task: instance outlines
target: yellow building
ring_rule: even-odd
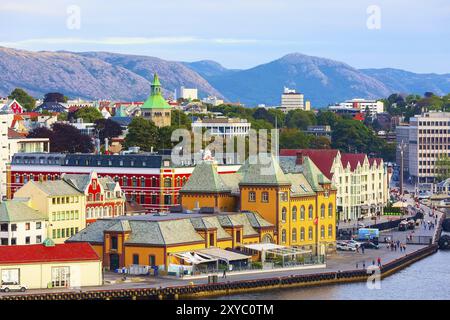
[[[48,218],[47,233],[47,237],[51,239],[56,243],[63,243],[66,239],[75,234],[86,226],[86,216],[85,212],[86,208],[85,200],[85,195],[64,181],[60,180],[50,181],[30,181],[15,192],[14,198],[25,198],[29,199],[29,205],[43,214]]]
[[[216,256],[220,251],[225,255],[231,254],[224,249],[233,249],[245,244],[255,244],[273,238],[274,226],[255,213],[246,212],[244,213],[183,213],[161,214],[149,214],[142,216],[129,216],[112,219],[101,219],[89,225],[77,234],[68,239],[66,243],[81,242],[89,242],[103,260],[103,266],[112,270],[133,265],[154,266],[164,266],[166,270],[172,265],[185,265],[188,259],[182,259],[183,255],[201,250],[205,256],[211,256],[203,250],[214,250]],[[237,254],[241,260],[248,260],[249,257]]]
[[[42,244],[15,246],[0,246],[0,268],[1,282],[4,288],[10,288],[15,289],[20,288],[31,289],[54,288],[75,288],[87,286],[97,286],[102,285],[102,270],[100,258],[89,244],[85,243],[61,244],[55,244],[48,239]]]
[[[236,173],[219,175],[214,164],[210,161],[204,161],[197,166],[186,184],[180,191],[182,207],[191,210],[198,208],[208,207],[216,211],[232,208],[242,211],[250,211],[259,213],[263,218],[275,226],[273,242],[280,245],[297,247],[314,251],[333,250],[335,246],[336,220],[336,190],[322,173],[308,157],[304,158],[302,163],[283,163],[283,170],[275,157],[255,157],[249,159]]]

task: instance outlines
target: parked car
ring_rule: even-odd
[[[345,243],[339,243],[336,245],[336,249],[342,251],[356,251],[356,247],[349,245]]]
[[[408,230],[408,222],[405,220],[404,220],[400,222],[398,226],[398,230],[400,231],[404,231]]]
[[[17,291],[25,292],[27,289],[28,288],[24,285],[20,285],[19,283],[15,282],[3,282],[1,286],[0,287],[0,291],[4,292]]]
[[[366,249],[379,249],[379,245],[374,243],[370,241],[366,241],[368,242],[364,242],[360,245]]]
[[[408,225],[408,229],[413,230],[415,229],[415,221],[412,219],[410,219],[407,221]]]
[[[356,247],[360,247],[361,246],[361,242],[359,242],[355,240],[349,240],[345,242],[347,243],[347,245]]]
[[[357,225],[358,228],[365,228],[365,224],[361,222],[358,222]]]

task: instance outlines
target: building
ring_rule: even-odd
[[[337,215],[339,220],[355,220],[359,218],[382,214],[384,207],[387,203],[389,195],[389,189],[388,184],[390,177],[382,159],[378,158],[369,158],[364,154],[353,154],[341,153],[340,151],[331,149],[324,150],[308,149],[302,149],[294,150],[282,149],[280,152],[280,159],[282,166],[292,166],[292,163],[298,162],[302,162],[304,157],[311,159],[324,175],[331,180],[333,185],[337,188],[336,202],[337,208]]]
[[[46,181],[35,181],[30,178],[22,187],[15,192],[14,199],[29,199],[29,205],[43,214],[48,221],[48,225],[47,229],[48,235],[55,243],[63,243],[66,239],[75,234],[86,226],[86,212],[85,195],[74,187],[62,180]]]
[[[193,132],[195,129],[204,130],[202,129],[208,130],[213,135],[218,135],[224,137],[228,137],[243,136],[248,135],[251,125],[246,119],[233,118],[221,117],[211,118],[199,119],[193,122],[191,125]]]
[[[188,100],[194,100],[198,99],[198,90],[195,88],[185,88],[183,85],[180,89],[180,98]]]
[[[151,91],[150,95],[146,101],[142,104],[140,108],[142,116],[147,119],[152,121],[158,127],[163,127],[171,125],[171,106],[167,102],[162,95],[161,89],[161,85],[157,74],[155,73],[153,81],[151,85]]]
[[[306,131],[304,132],[315,136],[323,136],[327,137],[331,139],[331,137],[332,131],[330,126],[328,125],[317,125],[313,126],[308,126]]]
[[[61,179],[85,195],[86,199],[86,223],[88,224],[93,222],[100,218],[108,218],[123,215],[125,214],[125,197],[118,182],[116,182],[110,177],[98,177],[97,172],[92,172],[89,174],[62,174]]]
[[[53,113],[60,113],[67,112],[67,111],[69,107],[68,105],[65,101],[64,95],[60,93],[47,93],[44,98],[43,103],[36,107],[33,111],[41,113],[45,111]]]
[[[14,100],[8,100],[2,107],[0,104],[0,112],[4,112],[8,113],[19,114],[25,111],[23,107],[17,100],[13,99]]]
[[[407,170],[412,181],[420,184],[425,183],[437,183],[437,173],[436,162],[440,156],[450,156],[450,113],[446,112],[428,112],[410,118],[409,126],[397,126],[396,130],[398,144],[402,139],[405,144],[404,161],[405,170]],[[400,166],[400,152],[397,155],[397,162]]]
[[[209,96],[201,100],[203,103],[207,104],[211,104],[213,106],[218,106],[224,104],[224,100],[214,96]]]
[[[181,164],[175,164],[171,162],[170,155],[148,154],[104,155],[82,154],[36,153],[27,154],[17,153],[13,157],[8,173],[7,197],[11,199],[15,192],[27,182],[33,180],[53,181],[61,178],[62,174],[89,174],[94,170],[101,177],[109,177],[119,183],[128,201],[136,202],[146,208],[147,212],[153,212],[168,211],[170,207],[179,204],[179,191],[193,171],[195,160]],[[218,160],[220,164],[218,169],[221,174],[236,172],[240,166],[237,162],[222,161]]]
[[[343,102],[328,107],[329,110],[339,113],[357,113],[361,112],[365,114],[367,110],[372,117],[376,117],[380,113],[384,113],[384,103],[381,101],[356,98],[356,99],[347,100]]]
[[[26,201],[20,200],[8,200],[0,203],[0,245],[19,245],[40,244],[47,236],[47,220],[46,216],[37,210],[30,207]]]
[[[211,208],[216,211],[228,210],[232,209],[244,212],[248,211],[257,213],[264,219],[275,226],[273,238],[264,239],[264,242],[271,242],[279,245],[296,247],[306,250],[310,250],[318,254],[326,250],[334,250],[335,244],[336,218],[336,190],[331,183],[308,157],[302,158],[302,162],[295,162],[282,168],[274,156],[248,158],[246,162],[236,173],[219,175],[215,164],[211,160],[197,165],[186,185],[180,190],[182,207],[189,210],[204,207]]]
[[[103,284],[102,275],[101,260],[97,254],[88,243],[81,243],[55,244],[48,239],[42,244],[37,244],[18,246],[0,246],[0,271],[2,284],[9,283],[13,283],[22,285],[29,289],[64,288],[77,288],[87,286],[99,286]]]
[[[1,186],[0,191],[2,199],[6,195],[5,191],[7,182],[7,165],[9,162],[10,155],[8,146],[9,144],[8,135],[10,124],[12,123],[14,116],[12,113],[0,113],[0,180]]]
[[[123,217],[112,219],[102,219],[91,224],[77,234],[68,239],[66,243],[73,243],[88,242],[102,258],[104,267],[113,270],[134,265],[153,266],[162,266],[164,270],[170,270],[175,266],[180,266],[180,258],[191,252],[197,253],[201,252],[207,256],[212,256],[210,250],[214,250],[216,254],[229,256],[232,252],[224,250],[236,248],[244,244],[260,243],[264,238],[273,238],[273,225],[268,222],[255,212],[234,213],[190,213],[148,214],[143,216]],[[246,260],[249,256],[240,258]]]
[[[282,112],[288,113],[289,111],[298,109],[305,110],[304,96],[305,95],[301,93],[297,93],[296,90],[287,88],[288,87],[284,87],[284,91],[282,95],[281,96],[281,105],[280,109],[284,111]]]

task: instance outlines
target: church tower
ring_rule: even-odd
[[[146,119],[152,120],[154,124],[158,127],[163,127],[171,125],[171,107],[166,101],[162,95],[161,90],[161,84],[159,80],[158,76],[155,72],[153,81],[151,85],[151,91],[150,95],[141,107],[141,115]]]

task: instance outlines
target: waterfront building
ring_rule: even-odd
[[[276,157],[267,157],[266,162],[258,157],[248,159],[244,165],[235,173],[219,175],[215,165],[211,160],[198,164],[188,182],[180,191],[182,208],[190,210],[202,207],[209,207],[216,211],[229,210],[235,210],[257,212],[266,220],[275,226],[274,237],[264,241],[286,246],[293,246],[314,252],[318,249],[334,250],[335,243],[336,213],[336,190],[329,179],[324,176],[313,162],[306,156],[300,164],[295,162],[285,166],[283,171]]]
[[[49,239],[46,239],[43,244],[37,244],[18,246],[0,246],[0,271],[2,284],[7,283],[16,283],[30,289],[63,288],[74,288],[88,286],[99,286],[103,284],[101,261],[97,254],[88,243],[81,243],[55,244]]]
[[[182,259],[189,261],[189,256],[202,254],[207,262],[208,256],[219,255],[221,259],[234,253],[224,249],[233,249],[245,244],[259,243],[266,238],[272,238],[274,226],[255,212],[245,212],[218,213],[206,212],[188,213],[155,214],[149,214],[141,216],[128,216],[111,219],[101,219],[89,225],[83,230],[65,241],[69,243],[89,242],[102,259],[104,267],[113,270],[134,265],[149,266],[163,266],[165,270],[171,270],[172,265],[179,266]],[[249,257],[244,256],[239,258],[247,261]]]
[[[192,130],[198,129],[203,130],[209,130],[212,135],[219,135],[223,137],[232,137],[239,136],[248,135],[251,125],[246,119],[233,118],[221,117],[211,118],[199,119],[191,124]]]
[[[151,91],[150,95],[146,101],[140,106],[141,114],[144,118],[152,121],[158,127],[163,127],[171,125],[171,107],[164,98],[161,91],[161,84],[159,80],[158,75],[155,73],[153,81],[151,85]]]
[[[384,207],[387,203],[389,195],[389,188],[388,184],[390,177],[382,159],[378,158],[368,158],[366,154],[352,154],[342,153],[337,150],[296,149],[298,150],[281,149],[280,152],[280,160],[282,166],[290,162],[302,162],[302,158],[307,157],[312,160],[326,177],[331,180],[333,185],[337,188],[337,215],[339,220],[355,220],[359,218],[372,216],[383,213]]]
[[[8,182],[7,186],[8,198],[11,199],[16,191],[28,181],[33,180],[53,181],[61,178],[62,174],[89,174],[94,170],[99,177],[109,177],[119,184],[128,200],[140,204],[149,212],[168,211],[170,207],[179,204],[179,190],[186,183],[194,168],[195,160],[186,162],[182,164],[175,164],[170,160],[170,155],[149,154],[104,155],[82,154],[38,153],[16,153],[13,157],[11,164],[8,168]],[[236,162],[218,160],[219,164],[218,169],[220,174],[236,172],[241,166]]]
[[[48,225],[47,229],[48,235],[55,243],[62,243],[68,238],[86,226],[86,212],[85,195],[74,187],[62,180],[46,181],[34,181],[30,176],[30,181],[26,182],[22,187],[15,192],[14,199],[28,199],[30,206],[43,214],[48,221]]]
[[[30,207],[27,200],[8,200],[0,203],[0,245],[19,245],[40,244],[47,236],[47,220],[46,216],[37,210]]]
[[[364,113],[369,112],[370,116],[375,117],[380,113],[384,113],[384,103],[381,101],[356,98],[356,99],[347,100],[345,101],[328,107],[329,110],[338,113]]]
[[[403,141],[405,145],[404,156],[404,168],[409,174],[413,182],[421,184],[430,184],[437,183],[438,170],[435,165],[440,156],[450,156],[450,112],[427,112],[420,115],[417,115],[409,119],[409,125],[397,126],[396,130],[397,134],[397,144]],[[400,164],[400,154],[398,151],[397,156],[397,164]]]
[[[195,88],[185,88],[183,85],[180,89],[180,98],[188,100],[194,100],[198,99],[198,90]]]
[[[284,113],[288,113],[289,111],[298,109],[305,110],[304,96],[305,95],[301,93],[297,93],[296,90],[287,88],[288,87],[284,87],[284,90],[282,95],[281,96],[281,104],[280,108]]]

